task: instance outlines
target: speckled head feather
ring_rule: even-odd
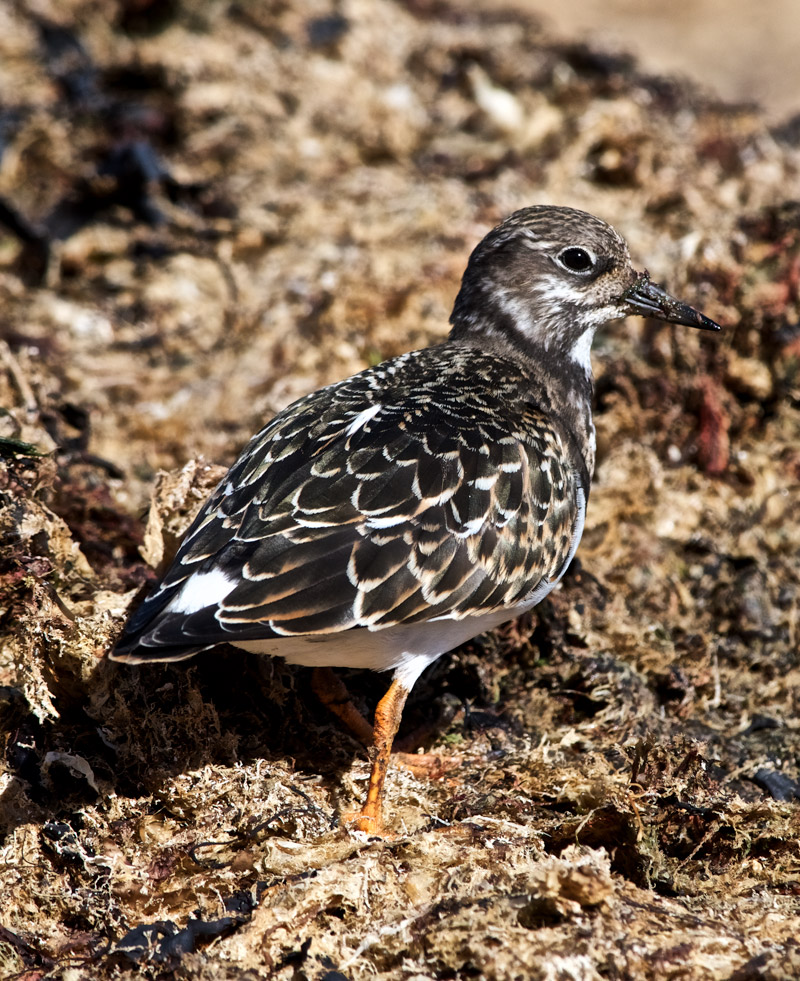
[[[568,368],[571,360],[586,373],[590,372],[589,352],[595,331],[609,321],[630,312],[623,295],[638,278],[632,266],[626,243],[610,225],[591,215],[574,209],[539,206],[517,211],[487,235],[471,255],[451,317],[454,338],[481,334],[493,339],[499,335],[536,359],[559,360]]]

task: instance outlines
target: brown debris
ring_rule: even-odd
[[[723,408],[719,388],[710,377],[704,376],[699,383],[700,401],[698,443],[698,463],[709,475],[719,475],[725,472],[729,461],[730,443],[729,438],[730,420]]]
[[[226,468],[210,465],[202,460],[192,460],[176,473],[160,472],[156,478],[141,551],[142,557],[149,566],[160,573],[171,561],[183,536],[197,512],[226,472]]]
[[[800,239],[798,147],[775,140],[756,111],[707,104],[685,83],[639,76],[632,60],[576,45],[555,46],[519,13],[434,3],[351,0],[334,10],[315,1],[208,9],[165,2],[90,5],[71,1],[0,12],[0,69],[3,73],[0,270],[0,717],[3,738],[0,975],[19,978],[354,979],[366,978],[781,979],[798,975],[800,506]],[[384,842],[349,833],[340,819],[363,795],[369,765],[360,745],[317,704],[308,672],[224,648],[176,666],[128,668],[103,661],[140,589],[153,579],[201,503],[249,436],[292,399],[385,357],[441,339],[468,250],[505,213],[540,200],[582,207],[614,222],[655,277],[724,325],[719,337],[639,322],[613,326],[596,343],[598,468],[578,560],[557,591],[532,614],[441,659],[414,687],[399,735],[405,765],[389,765],[387,813],[397,837]],[[355,672],[346,678],[356,709],[370,715],[387,682]]]

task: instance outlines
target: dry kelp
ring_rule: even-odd
[[[0,11],[0,295],[0,496],[0,715],[3,731],[0,975],[33,978],[572,978],[786,978],[800,974],[798,891],[798,607],[800,603],[800,177],[791,126],[769,133],[756,111],[711,103],[684,83],[641,76],[632,60],[551,42],[517,12],[468,13],[462,5],[382,0],[225,6],[68,0],[50,12],[12,4]],[[579,558],[559,589],[531,615],[440,660],[416,686],[400,734],[411,753],[393,768],[389,791],[397,838],[379,843],[347,834],[338,817],[360,796],[368,768],[363,749],[318,707],[304,671],[225,649],[176,666],[125,669],[102,660],[137,593],[151,582],[199,503],[250,434],[294,397],[387,356],[440,339],[469,249],[506,212],[540,201],[582,206],[616,224],[654,275],[725,325],[721,337],[702,337],[653,324],[619,324],[597,341],[598,470]],[[347,680],[364,710],[372,708],[384,681],[354,673]]]

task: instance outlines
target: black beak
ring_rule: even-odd
[[[645,271],[624,293],[622,299],[628,304],[630,313],[637,315],[711,331],[720,331],[720,326],[695,309],[672,296],[659,286],[650,281],[649,274]]]

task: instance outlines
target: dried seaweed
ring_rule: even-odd
[[[640,75],[633,60],[574,45],[555,45],[518,12],[383,0],[207,7],[155,2],[108,6],[68,0],[48,22],[17,5],[0,14],[0,135],[0,297],[0,721],[3,733],[0,976],[27,978],[539,978],[790,978],[800,974],[798,662],[800,591],[800,150],[770,131],[757,111],[707,102],[687,84]],[[195,510],[251,432],[295,397],[384,357],[441,339],[468,249],[505,213],[541,200],[583,207],[615,223],[653,273],[725,326],[717,339],[650,324],[615,325],[596,343],[598,468],[578,562],[536,612],[438,661],[414,688],[400,739],[411,752],[393,766],[388,793],[396,839],[378,842],[347,833],[338,817],[360,797],[369,767],[360,746],[317,706],[305,671],[228,649],[177,666],[127,669],[102,660],[130,608],[170,554]],[[382,693],[383,679],[351,673],[347,683],[366,712]]]

